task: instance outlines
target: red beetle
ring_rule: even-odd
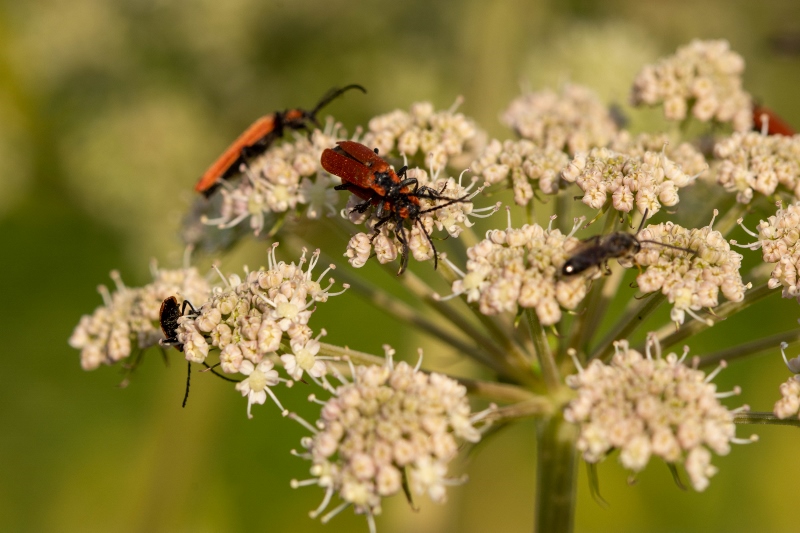
[[[766,131],[766,135],[778,135],[791,136],[796,134],[796,131],[784,120],[773,111],[765,107],[758,104],[753,104],[753,127],[754,131]]]
[[[343,183],[333,188],[349,191],[364,201],[352,210],[363,214],[371,205],[376,208],[375,214],[378,220],[374,227],[373,239],[378,235],[382,226],[388,222],[393,223],[395,235],[402,245],[401,266],[398,275],[402,274],[407,267],[409,250],[408,238],[404,224],[406,220],[418,226],[429,242],[434,254],[434,268],[438,268],[438,253],[427,231],[419,219],[421,215],[466,200],[469,194],[458,198],[450,198],[442,196],[441,192],[426,186],[420,186],[417,179],[406,177],[407,167],[403,167],[397,172],[383,159],[378,155],[378,149],[372,150],[362,144],[352,141],[342,141],[337,143],[337,147],[324,150],[321,157],[321,165],[328,172],[341,178]],[[419,198],[434,200],[446,200],[446,203],[425,210],[421,209]]]
[[[259,118],[244,131],[217,159],[205,172],[195,186],[196,191],[202,193],[208,198],[219,185],[220,180],[228,178],[237,173],[241,164],[245,162],[247,158],[252,158],[266,151],[275,140],[283,136],[285,129],[300,130],[308,130],[309,123],[321,127],[315,115],[333,100],[350,89],[358,89],[366,94],[366,89],[359,85],[353,84],[340,88],[333,88],[324,95],[312,110],[294,109],[278,112]]]

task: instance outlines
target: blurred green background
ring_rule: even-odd
[[[524,85],[536,89],[568,80],[591,85],[608,102],[625,103],[631,79],[642,65],[695,38],[725,38],[747,59],[746,89],[800,127],[800,4],[793,0],[771,1],[519,1],[387,2],[212,0],[34,0],[0,5],[0,239],[5,357],[0,379],[0,531],[116,532],[367,531],[365,522],[348,510],[325,526],[306,517],[323,497],[320,488],[289,489],[289,479],[306,477],[308,463],[288,455],[306,431],[281,419],[273,406],[255,407],[255,420],[245,418],[245,401],[226,384],[207,375],[195,377],[187,409],[181,409],[185,367],[175,351],[166,369],[155,351],[147,356],[127,389],[116,388],[122,377],[116,367],[83,373],[77,352],[65,343],[78,319],[102,303],[94,288],[118,268],[129,285],[146,284],[151,256],[167,267],[179,266],[182,249],[175,236],[180,217],[193,198],[192,183],[224,147],[256,117],[275,110],[310,105],[331,86],[360,82],[370,90],[368,96],[350,93],[329,108],[351,130],[374,115],[424,99],[447,108],[460,93],[467,100],[461,109],[494,135],[507,137],[496,116]],[[600,466],[602,494],[612,505],[603,510],[589,496],[584,472],[579,479],[578,532],[797,530],[798,430],[763,428],[760,442],[714,460],[720,471],[702,495],[676,489],[666,468],[655,460],[632,487],[614,458]],[[425,500],[415,514],[400,496],[388,501],[379,523],[380,532],[532,531],[535,452],[533,422],[507,429],[457,466],[471,475],[469,484],[451,489],[446,507]],[[368,309],[350,294],[320,306],[310,325],[329,330],[328,340],[378,354],[384,341],[411,355],[424,339],[410,338],[389,320],[355,328],[352,319]],[[798,303],[772,297],[736,324],[721,324],[692,344],[694,354],[797,326]],[[723,391],[740,384],[745,391],[740,400],[758,410],[770,410],[788,373],[776,348],[762,357],[736,363],[716,380]],[[222,263],[230,271],[265,263],[263,242],[241,249]],[[291,408],[304,410],[305,389],[282,394]],[[752,427],[739,427],[739,436],[751,434]]]

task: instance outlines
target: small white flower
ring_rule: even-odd
[[[239,372],[249,377],[236,384],[235,388],[248,398],[247,411],[248,418],[252,418],[251,407],[254,404],[264,405],[268,393],[281,410],[285,410],[269,388],[278,384],[280,380],[277,371],[273,369],[273,363],[268,360],[263,360],[255,366],[250,360],[243,360],[239,368]]]

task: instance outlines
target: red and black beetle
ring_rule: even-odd
[[[282,137],[286,129],[297,130],[308,130],[309,123],[321,127],[316,117],[317,113],[334,99],[350,89],[358,89],[366,94],[366,89],[356,83],[340,88],[333,88],[324,95],[312,110],[292,109],[263,116],[258,119],[247,128],[211,165],[205,172],[195,186],[196,192],[202,193],[208,198],[219,185],[219,182],[232,176],[239,172],[240,165],[248,159],[261,154],[267,150],[274,141]]]
[[[376,209],[375,214],[378,220],[374,227],[373,239],[378,235],[382,226],[387,223],[393,223],[395,234],[402,246],[400,275],[407,269],[409,251],[408,236],[404,223],[408,221],[417,225],[430,243],[434,256],[434,268],[438,267],[438,253],[428,233],[420,220],[421,215],[466,200],[469,195],[453,198],[442,196],[442,192],[426,186],[420,186],[417,179],[406,177],[407,166],[402,167],[397,173],[378,153],[377,149],[373,150],[362,144],[352,141],[342,141],[337,143],[337,147],[324,150],[321,157],[321,165],[328,172],[341,178],[343,183],[333,188],[348,191],[364,201],[352,210],[363,214],[371,206]],[[428,209],[421,209],[420,198],[431,200],[444,200],[447,202]]]

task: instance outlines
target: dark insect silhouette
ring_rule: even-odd
[[[348,191],[364,201],[353,208],[354,212],[364,213],[371,207],[375,207],[375,216],[379,219],[373,229],[372,241],[379,234],[381,227],[388,223],[393,224],[393,230],[402,247],[400,275],[407,269],[409,250],[409,235],[404,223],[408,221],[417,225],[428,241],[434,253],[434,268],[438,268],[438,253],[428,233],[420,220],[421,215],[446,207],[455,203],[466,201],[470,194],[457,198],[450,198],[442,195],[444,189],[438,191],[426,186],[420,186],[417,179],[406,177],[407,166],[396,172],[378,153],[377,149],[373,150],[362,144],[352,141],[337,142],[337,147],[325,150],[321,157],[321,165],[328,172],[341,178],[343,183],[333,188]],[[446,202],[427,209],[421,209],[420,198]]]
[[[620,232],[615,232],[608,235],[597,235],[583,241],[581,245],[563,265],[561,271],[562,276],[574,276],[596,266],[602,266],[606,274],[610,273],[607,260],[633,256],[641,250],[643,244],[647,243],[687,252],[694,255],[696,251],[656,241],[639,239],[637,236],[641,231],[647,218],[648,211],[647,209],[635,234]]]
[[[160,325],[165,338],[158,343],[162,346],[174,346],[178,351],[183,352],[183,343],[179,342],[177,331],[179,318],[185,315],[187,305],[191,310],[193,315],[199,314],[189,301],[184,301],[180,308],[175,296],[170,296],[162,302],[159,314],[160,320]],[[187,361],[188,366],[187,375],[187,380],[185,394],[182,405],[184,408],[188,399],[191,374],[191,361]]]

